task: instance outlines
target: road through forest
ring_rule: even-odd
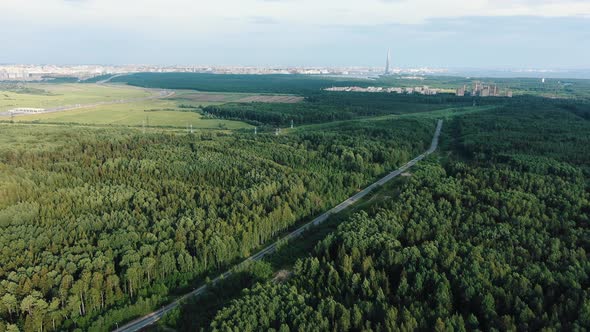
[[[434,135],[429,149],[402,166],[331,209],[309,222],[303,225],[287,235],[253,255],[246,259],[237,266],[253,261],[260,260],[266,256],[274,252],[278,245],[285,242],[298,237],[304,232],[310,228],[320,224],[327,220],[330,215],[340,212],[358,201],[378,187],[388,182],[402,173],[435,151],[438,145],[440,133],[442,128],[443,120],[438,120]],[[114,332],[135,332],[156,322],[163,316],[187,299],[193,296],[198,296],[206,291],[208,285],[204,285],[180,297],[169,304],[149,314],[134,320],[114,330]],[[232,272],[228,270],[211,281],[213,283],[229,276]]]

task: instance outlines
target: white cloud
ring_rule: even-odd
[[[578,41],[587,39],[585,26],[590,18],[590,0],[304,0],[0,0],[0,41],[0,45],[11,45],[0,52],[0,62],[18,62],[133,63],[142,62],[151,63],[272,64],[331,63],[337,59],[347,64],[381,63],[384,45],[395,45],[402,61],[407,64],[422,64],[485,63],[528,63],[534,60],[541,64],[588,65],[590,47]],[[471,34],[481,24],[483,31],[503,31],[481,38],[484,33]],[[565,57],[560,51],[576,48]],[[464,57],[465,50],[470,50],[470,56]],[[532,29],[531,22],[541,22]],[[497,56],[509,56],[506,61]],[[534,51],[534,46],[544,52]],[[484,57],[494,55],[491,60]]]
[[[1,0],[0,7],[3,18],[10,17],[12,21],[19,20],[23,23],[34,21],[58,24],[78,23],[138,26],[143,28],[151,26],[156,29],[199,28],[232,29],[241,20],[241,24],[252,23],[252,18],[261,17],[273,22],[310,25],[368,25],[398,23],[407,24],[423,23],[428,19],[473,16],[535,16],[550,17],[585,16],[590,15],[590,1],[568,0],[445,0],[320,0],[219,0],[212,1],[192,0]]]

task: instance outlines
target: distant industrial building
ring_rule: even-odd
[[[323,89],[326,91],[349,92],[365,92],[376,93],[380,92],[387,93],[410,94],[433,95],[440,93],[446,93],[450,92],[442,89],[432,88],[427,86],[407,87],[377,87],[371,86],[367,87],[349,86],[346,87],[334,87]]]
[[[496,84],[492,84],[488,85],[482,83],[476,80],[473,84],[472,90],[470,94],[471,96],[488,97],[502,97],[500,96],[512,97],[512,93],[510,90],[506,90],[503,94],[500,90]],[[460,96],[459,92],[464,93],[461,95],[466,95],[466,87],[461,88],[457,89],[457,95]]]
[[[483,86],[479,91],[479,96],[484,97],[489,97],[490,95],[490,87],[488,86]]]
[[[466,88],[465,84],[464,86],[457,89],[456,91],[456,95],[459,96],[465,96]]]
[[[46,111],[46,109],[40,108],[36,108],[22,107],[20,108],[16,108],[9,110],[9,113],[22,114],[27,114],[42,113]]]

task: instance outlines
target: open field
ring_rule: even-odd
[[[277,103],[297,103],[303,101],[305,98],[297,96],[281,95],[259,95],[257,96],[253,96],[244,98],[239,100],[239,102],[256,102]]]
[[[18,116],[15,120],[21,122],[64,123],[73,123],[99,125],[114,125],[143,126],[144,122],[147,126],[176,127],[186,127],[191,125],[195,128],[213,128],[236,129],[249,127],[249,125],[242,122],[217,119],[206,119],[196,112],[190,112],[179,110],[175,101],[169,100],[152,100],[126,104],[108,105],[62,112]]]
[[[195,102],[199,104],[206,103],[224,103],[233,102],[244,103],[253,102],[276,103],[295,103],[303,101],[303,97],[293,95],[271,94],[233,93],[184,91],[182,92],[177,92],[177,95],[173,99],[192,103]]]
[[[201,103],[202,102],[217,103],[236,102],[242,98],[246,98],[241,94],[223,93],[185,93],[173,99],[180,100],[185,100],[185,101]]]
[[[174,99],[158,99],[140,100],[153,96],[154,92],[147,89],[121,85],[75,84],[50,84],[0,85],[0,112],[20,107],[50,108],[71,105],[96,105],[77,109],[50,113],[22,115],[17,116],[14,120],[18,122],[33,122],[43,123],[97,125],[149,126],[154,127],[178,127],[185,128],[190,125],[194,128],[214,128],[233,129],[244,128],[250,126],[242,122],[213,119],[206,119],[196,112],[189,112],[177,106],[186,102]],[[199,105],[206,106],[219,103],[209,97],[210,101],[202,100]],[[237,99],[251,96],[251,94],[238,94]],[[122,103],[97,105],[95,104],[116,101]],[[0,120],[9,118],[0,116]]]
[[[151,94],[148,90],[140,89],[127,86],[111,86],[92,84],[43,84],[28,84],[24,86],[30,89],[21,89],[26,93],[21,93],[16,89],[9,89],[0,85],[0,113],[15,108],[22,107],[47,108],[70,105],[83,104],[90,104],[100,102],[124,99],[141,98],[149,97]]]

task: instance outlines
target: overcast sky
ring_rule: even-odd
[[[517,68],[590,68],[590,0],[290,0],[0,0],[0,63],[117,64],[135,63],[156,64],[340,66],[344,65],[383,66],[387,48],[391,48],[394,65],[405,67],[429,66],[438,67]]]

